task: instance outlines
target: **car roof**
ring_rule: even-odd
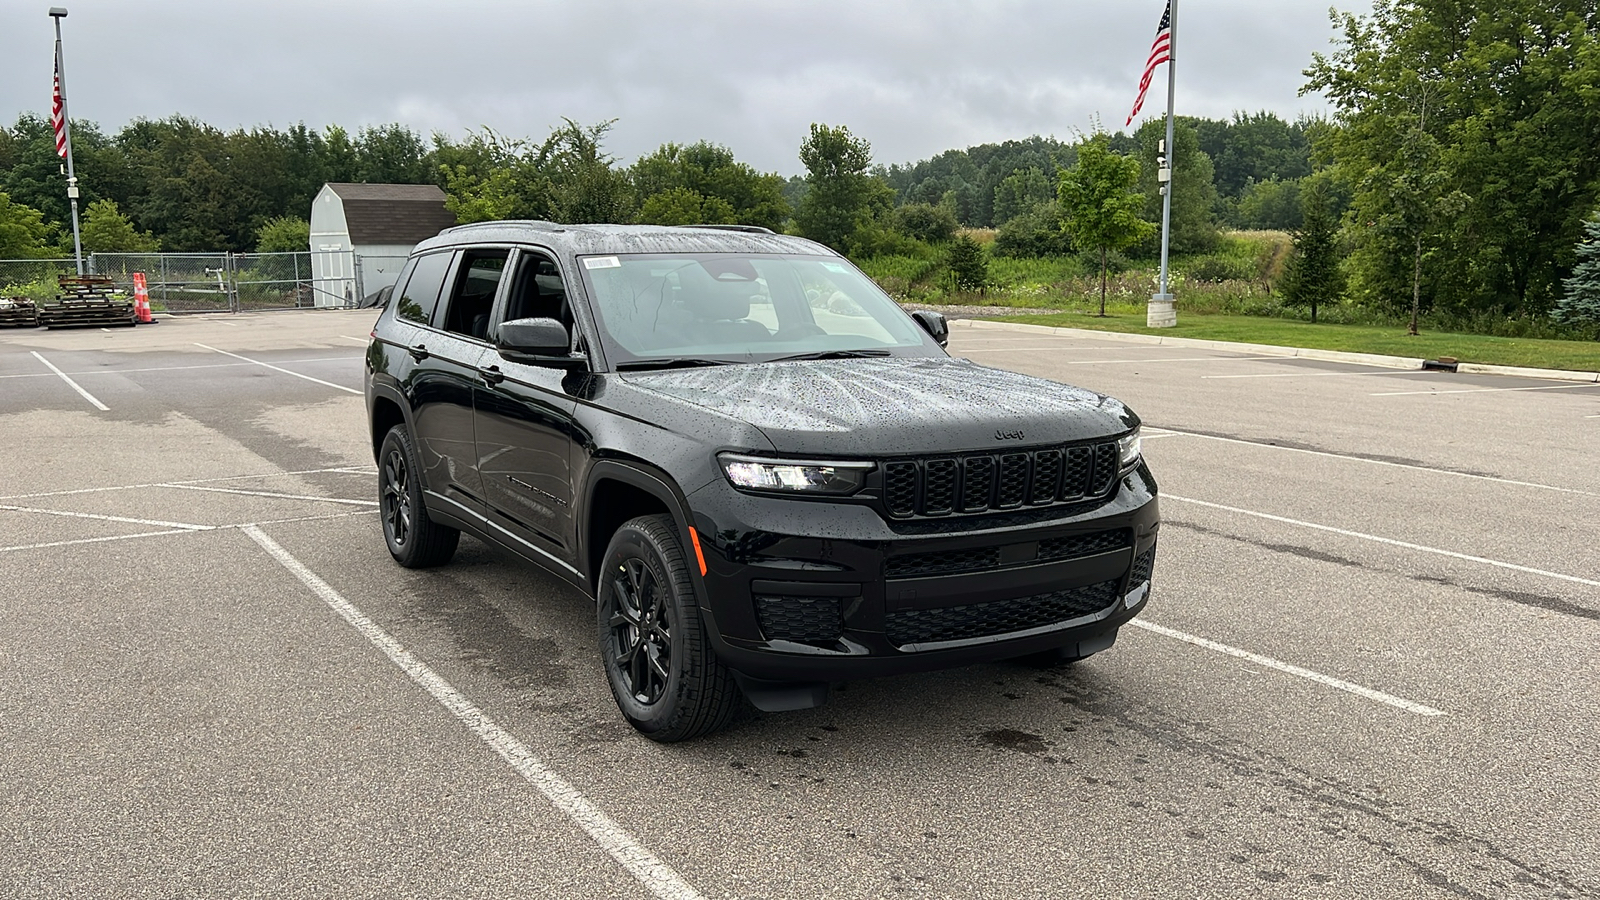
[[[749,226],[671,226],[588,224],[566,225],[534,220],[481,222],[449,228],[417,245],[416,251],[490,243],[536,243],[572,255],[647,253],[730,253],[795,254],[839,256],[832,249],[804,238],[779,234]]]

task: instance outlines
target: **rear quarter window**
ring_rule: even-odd
[[[418,256],[403,289],[397,292],[398,299],[393,301],[399,318],[422,325],[431,325],[449,267],[451,253],[447,251]]]

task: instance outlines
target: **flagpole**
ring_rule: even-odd
[[[1173,171],[1175,123],[1175,73],[1177,58],[1179,0],[1170,0],[1169,10],[1170,40],[1168,59],[1168,100],[1165,141],[1158,157],[1158,181],[1163,197],[1159,293],[1152,297],[1147,313],[1147,328],[1174,327],[1177,323],[1174,299],[1169,282],[1169,260]]]
[[[67,194],[70,202],[77,275],[85,275],[81,240],[78,201],[79,190],[75,173],[71,139],[69,110],[67,100],[67,83],[65,75],[61,33],[61,19],[66,17],[67,9],[53,6],[48,14],[54,19],[56,37],[55,50],[56,75],[62,110],[62,120],[66,146]]]

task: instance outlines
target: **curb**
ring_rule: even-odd
[[[1143,344],[1245,352],[1253,354],[1349,363],[1396,369],[1423,370],[1425,359],[1339,351],[1129,333],[1101,331],[1020,323],[967,320],[969,326],[975,328],[1070,335],[1075,337]],[[1459,363],[1456,368],[1457,373],[1519,377],[1583,383],[1600,383],[1600,372],[1544,369],[1471,363]]]

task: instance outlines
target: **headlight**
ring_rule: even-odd
[[[742,490],[763,492],[844,495],[855,493],[863,487],[867,475],[875,466],[869,462],[837,462],[768,460],[732,454],[719,454],[718,460],[732,485]]]
[[[1120,467],[1123,472],[1129,471],[1138,465],[1142,455],[1140,435],[1139,429],[1135,428],[1132,432],[1118,439],[1120,455]]]

